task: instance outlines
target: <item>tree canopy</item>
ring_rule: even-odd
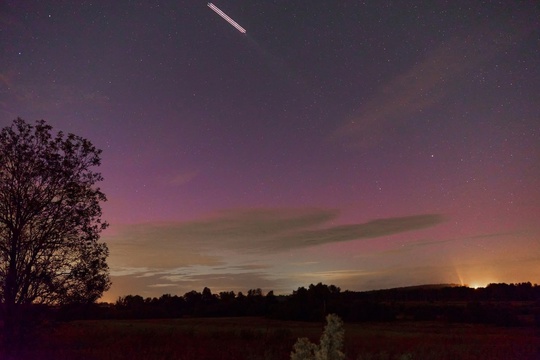
[[[91,169],[100,165],[100,150],[93,146],[91,142],[75,134],[52,133],[52,127],[42,120],[32,125],[19,118],[9,126],[2,129],[0,135],[0,296],[5,312],[12,311],[16,305],[35,303],[47,304],[86,303],[96,301],[110,287],[109,271],[106,261],[108,249],[105,243],[99,242],[100,234],[108,224],[101,220],[102,212],[100,204],[107,199],[97,185],[102,179],[101,174]]]

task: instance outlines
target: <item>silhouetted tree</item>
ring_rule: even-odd
[[[199,315],[201,309],[202,303],[202,294],[194,290],[191,291],[187,293],[185,293],[183,297],[185,301],[187,310],[190,316],[191,315]]]
[[[206,286],[203,290],[201,297],[201,300],[206,303],[211,303],[216,302],[214,301],[218,299],[217,298],[216,296],[212,294],[211,290],[207,287]]]
[[[92,168],[100,165],[100,152],[87,139],[71,134],[65,135],[61,132],[52,135],[52,128],[42,120],[32,125],[19,118],[10,126],[3,128],[0,133],[0,295],[3,305],[4,327],[6,334],[13,334],[19,312],[19,307],[34,303],[46,304],[91,303],[98,299],[110,286],[108,267],[106,261],[108,250],[106,244],[98,242],[100,234],[107,224],[100,219],[102,214],[100,203],[107,199],[96,185],[102,178],[100,173],[94,172]]]
[[[255,289],[252,289],[248,290],[247,296],[250,297],[262,297],[262,290],[259,288]]]
[[[181,316],[185,305],[185,302],[183,298],[175,295],[173,296],[169,294],[164,294],[158,299],[159,306],[163,312],[163,316],[168,317],[177,317]]]
[[[236,297],[236,293],[235,295],[234,291],[222,291],[224,292],[220,292],[219,295],[220,300],[224,303],[228,303],[233,302]]]
[[[139,295],[127,295],[127,296],[119,298],[116,303],[116,307],[121,308],[132,310],[142,310],[145,304],[145,301],[143,297]]]

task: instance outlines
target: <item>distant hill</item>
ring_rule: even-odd
[[[540,300],[540,286],[529,283],[507,284],[503,283],[497,284],[493,283],[488,285],[484,288],[470,288],[470,287],[452,283],[446,284],[428,284],[411,286],[358,292],[347,291],[349,299],[353,299],[375,301],[527,301]]]
[[[462,287],[466,287],[468,286],[457,284],[449,283],[447,284],[428,284],[408,286],[402,287],[383,289],[372,290],[366,291],[365,292],[395,291],[399,291],[422,290],[429,290],[447,288]]]

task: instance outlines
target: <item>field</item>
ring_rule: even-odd
[[[324,324],[270,320],[262,318],[194,318],[189,319],[145,320],[111,320],[79,321],[64,323],[41,332],[40,337],[29,343],[17,354],[16,359],[101,359],[105,360],[136,359],[209,359],[216,360],[243,359],[258,360],[287,359],[297,337],[308,337],[317,343]],[[518,327],[512,328],[464,324],[451,324],[439,322],[390,322],[386,323],[369,323],[345,324],[345,353],[349,360],[472,359],[540,359],[540,329],[533,327]]]

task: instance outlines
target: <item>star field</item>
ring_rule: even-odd
[[[348,1],[338,2],[268,1],[221,1],[213,3],[248,31],[244,35],[210,10],[206,2],[186,1],[139,2],[135,1],[93,2],[5,1],[0,6],[0,126],[7,126],[18,116],[28,121],[44,119],[56,129],[86,137],[103,151],[104,217],[111,225],[101,238],[108,244],[113,285],[104,300],[128,294],[157,297],[164,293],[178,294],[201,289],[245,291],[254,287],[286,294],[300,286],[322,282],[353,291],[430,283],[539,282],[540,269],[540,40],[539,7],[532,1],[466,1],[436,2]]]

